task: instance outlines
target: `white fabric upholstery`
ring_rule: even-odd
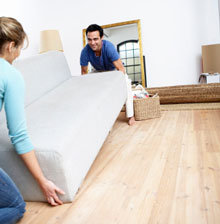
[[[29,59],[32,65],[28,71],[33,70],[28,75],[29,80],[26,85],[33,84],[33,96],[28,96],[26,110],[28,129],[31,139],[34,145],[39,162],[46,177],[53,181],[62,189],[67,193],[61,197],[64,202],[68,202],[72,201],[74,196],[87,173],[117,117],[126,99],[126,83],[124,75],[120,72],[116,71],[85,75],[86,76],[70,76],[68,65],[64,63],[65,59],[63,53],[52,52]],[[0,165],[13,179],[19,188],[25,200],[34,201],[43,201],[45,200],[38,186],[23,164],[19,157],[15,152],[9,140],[5,123],[0,125]],[[35,77],[35,83],[43,83],[47,73],[49,77],[44,85],[38,92],[36,86],[32,83],[31,76]],[[27,76],[25,63],[20,62],[19,67],[22,71],[26,80]],[[27,94],[31,95],[32,89],[27,88]],[[63,75],[58,74],[53,77],[54,73],[60,73]],[[56,63],[50,64],[57,59]],[[33,68],[38,66],[37,71]]]
[[[50,91],[54,88],[61,84],[66,80],[70,78],[71,74],[66,60],[63,53],[56,51],[52,51],[45,53],[30,57],[19,61],[15,61],[13,64],[22,74],[25,80],[26,90],[26,103],[25,101],[26,106],[41,97],[46,93]]]

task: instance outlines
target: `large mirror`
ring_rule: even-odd
[[[144,61],[142,49],[141,32],[140,20],[133,20],[129,21],[111,24],[101,26],[104,30],[104,39],[108,40],[114,44],[119,54],[127,73],[133,84],[142,84],[146,88],[146,81]],[[87,43],[86,33],[86,29],[83,29],[83,45],[85,46]],[[91,68],[89,66],[89,71]]]

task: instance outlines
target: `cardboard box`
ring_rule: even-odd
[[[207,81],[207,83],[219,83],[219,74],[213,74],[215,75],[210,75],[206,77]]]
[[[220,74],[218,73],[213,74],[207,73],[203,73],[200,75],[199,82],[202,83],[219,83],[220,81]]]
[[[220,44],[215,44],[211,45],[206,45],[202,46],[202,55],[203,69],[203,73],[220,73]]]

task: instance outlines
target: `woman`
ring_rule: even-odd
[[[21,24],[15,19],[7,17],[0,17],[0,112],[4,101],[4,106],[6,114],[8,128],[11,141],[14,146],[16,151],[22,159],[42,190],[48,202],[52,205],[61,205],[62,203],[57,194],[63,194],[65,193],[50,181],[46,179],[42,172],[38,162],[31,142],[28,136],[26,126],[24,111],[24,82],[21,75],[11,64],[20,54],[21,48],[23,47],[24,41],[27,37]],[[0,223],[13,223],[22,217],[25,210],[25,203],[16,186],[6,173],[0,168]]]

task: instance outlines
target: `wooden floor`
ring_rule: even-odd
[[[45,203],[27,203],[27,211],[20,224],[28,223],[33,224],[51,224],[55,223],[76,224],[165,224],[186,224],[220,223],[220,110],[195,110],[193,111],[163,111],[161,118],[136,122],[135,126],[130,127],[125,123],[124,113],[121,113],[110,134],[104,144],[75,199],[72,204],[67,204],[57,207],[51,207]]]

